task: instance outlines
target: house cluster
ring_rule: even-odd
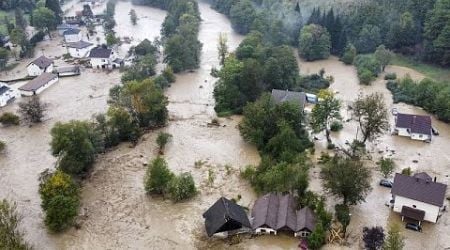
[[[274,193],[269,193],[256,200],[252,209],[250,219],[243,208],[235,203],[223,197],[221,198],[203,214],[205,221],[205,228],[207,233],[210,237],[217,234],[221,234],[228,235],[243,232],[248,232],[256,234],[271,234],[276,235],[281,232],[293,235],[295,237],[307,238],[314,229],[316,224],[316,218],[314,213],[310,208],[306,207],[297,210],[297,198],[290,194],[285,195]]]
[[[420,224],[425,221],[436,223],[446,208],[444,204],[447,186],[447,185],[437,182],[435,177],[434,179],[425,172],[421,172],[411,176],[404,175],[396,173],[391,192],[393,200],[393,211],[399,213],[400,213],[403,222],[405,220]]]

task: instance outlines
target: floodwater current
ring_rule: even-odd
[[[27,241],[37,249],[280,249],[297,249],[298,240],[287,236],[267,236],[245,239],[240,244],[229,246],[225,241],[208,239],[204,233],[202,213],[220,197],[235,198],[241,195],[240,205],[251,207],[256,197],[247,183],[239,178],[239,170],[249,164],[257,164],[260,160],[257,150],[242,140],[237,129],[240,117],[219,118],[221,126],[207,126],[215,116],[213,92],[215,79],[210,76],[211,67],[218,67],[217,44],[219,33],[227,33],[229,50],[234,50],[243,38],[234,32],[228,19],[210,8],[208,4],[200,2],[201,22],[199,39],[203,44],[201,65],[197,71],[177,75],[177,81],[165,91],[169,101],[169,125],[161,130],[173,134],[171,142],[166,147],[164,156],[168,162],[170,169],[177,173],[191,172],[201,192],[193,200],[175,204],[168,200],[145,195],[143,180],[147,163],[157,155],[155,140],[158,131],[151,131],[142,138],[136,147],[126,144],[122,144],[110,152],[99,156],[90,177],[83,182],[81,211],[77,223],[81,226],[56,235],[48,233],[44,225],[38,190],[38,175],[45,169],[54,167],[55,159],[50,153],[50,130],[56,121],[68,121],[72,119],[90,119],[94,114],[106,111],[108,90],[120,81],[120,73],[116,71],[109,73],[84,68],[81,76],[63,79],[41,94],[42,100],[50,104],[45,122],[30,128],[26,126],[0,128],[0,140],[7,142],[7,151],[0,156],[0,197],[16,201],[23,218],[21,225]],[[384,136],[370,147],[375,158],[385,155],[392,155],[400,168],[410,167],[414,170],[428,171],[442,181],[448,183],[449,163],[450,129],[448,125],[433,119],[434,124],[439,130],[442,136],[435,137],[432,143],[426,144],[388,135]],[[405,104],[392,104],[391,97],[382,80],[378,80],[371,86],[359,86],[354,67],[344,65],[334,57],[324,61],[312,62],[298,61],[302,73],[316,73],[322,68],[336,80],[331,87],[343,101],[344,106],[351,103],[361,91],[368,94],[375,91],[383,93],[389,108],[397,107],[399,111],[425,113],[419,109]],[[141,6],[132,6],[129,2],[119,1],[116,8],[116,32],[121,37],[130,36],[133,45],[146,38],[152,40],[157,37],[166,13],[158,9]],[[374,188],[367,198],[367,202],[353,208],[349,232],[353,238],[350,248],[359,249],[361,227],[375,225],[386,226],[388,220],[399,221],[398,215],[393,214],[383,205],[390,191],[377,186],[378,175],[374,173],[373,184]],[[425,224],[424,233],[404,232],[407,239],[407,249],[444,249],[450,241],[448,233],[450,220],[445,213],[437,225]],[[332,135],[337,145],[345,145],[345,141],[354,138],[356,129],[354,122],[347,122],[343,131]],[[56,39],[39,45],[45,55],[58,56],[65,51]],[[315,191],[322,192],[317,167],[311,171],[310,187]],[[399,75],[408,73],[418,80],[423,76],[409,69],[393,66],[387,68],[387,72],[395,72]],[[135,9],[138,17],[138,25],[132,26],[128,14],[131,9]],[[69,13],[83,5],[72,1],[65,10]],[[208,182],[208,173],[211,168],[215,177],[213,183]],[[10,111],[17,110],[17,102],[3,110]],[[325,144],[321,134],[317,143],[319,148]],[[23,73],[24,68],[22,64],[17,73]],[[348,117],[348,111],[343,110],[343,116]]]

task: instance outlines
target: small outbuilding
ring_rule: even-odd
[[[315,227],[316,223],[316,218],[314,213],[310,208],[306,207],[299,210],[296,209],[297,199],[291,194],[284,195],[276,193],[269,193],[256,200],[252,210],[252,227],[256,234],[271,234],[276,235],[280,232],[285,232],[294,234],[295,237],[308,237]]]
[[[82,40],[82,33],[80,29],[75,28],[72,28],[68,29],[63,32],[64,40],[67,43],[77,42]]]
[[[427,141],[431,141],[432,137],[432,122],[430,116],[422,115],[407,114],[397,113],[395,120],[395,124],[394,133],[400,136],[404,136],[409,137],[414,140]]]
[[[271,94],[272,98],[273,101],[277,104],[286,102],[290,102],[295,104],[299,106],[301,111],[303,112],[306,104],[307,100],[306,94],[303,92],[298,92],[286,90],[273,89]]]
[[[40,56],[27,65],[27,69],[28,75],[31,76],[38,76],[45,72],[49,73],[53,71],[54,65],[54,61],[44,56]]]
[[[251,228],[249,220],[245,211],[242,207],[231,201],[223,197],[222,197],[217,201],[203,214],[205,221],[205,228],[208,236],[210,237],[218,233],[227,233],[238,230],[244,228]]]
[[[447,185],[434,181],[427,173],[423,172],[410,176],[404,175],[396,173],[393,185],[391,192],[394,200],[393,212],[401,213],[402,219],[411,219],[420,223],[423,221],[428,221],[434,223],[436,223],[441,214],[442,211],[445,210],[444,204]]]
[[[80,67],[78,66],[66,66],[64,67],[57,67],[55,71],[59,78],[60,77],[71,76],[80,75]]]
[[[5,106],[9,103],[13,101],[14,99],[18,97],[18,95],[17,91],[15,91],[7,85],[3,83],[0,83],[0,107],[4,107]]]
[[[31,96],[36,95],[40,93],[58,81],[58,77],[56,74],[50,73],[43,73],[37,77],[29,82],[23,86],[19,88],[20,94],[23,96]]]
[[[71,57],[76,58],[84,58],[88,56],[90,54],[89,53],[94,46],[93,44],[82,40],[80,41],[68,43],[67,44],[68,51]]]

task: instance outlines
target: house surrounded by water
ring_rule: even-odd
[[[418,173],[413,176],[402,175],[397,173],[395,176],[393,186],[391,191],[394,202],[393,211],[398,213],[402,216],[402,220],[408,219],[416,221],[420,224],[422,221],[426,221],[436,223],[442,212],[445,208],[444,204],[447,185],[436,182],[436,178],[433,180],[427,173],[423,172],[422,173]]]
[[[18,97],[18,92],[14,90],[7,85],[3,83],[0,83],[0,107],[4,107],[5,106],[9,103],[13,101],[14,99]]]
[[[281,103],[286,102],[290,102],[295,104],[299,106],[301,111],[303,112],[307,101],[306,94],[303,92],[298,92],[286,90],[273,89],[271,94],[272,98],[273,101],[278,104]]]
[[[54,65],[54,61],[44,56],[40,56],[27,65],[27,69],[28,75],[31,76],[38,76],[45,72],[49,73],[53,71]]]
[[[431,141],[432,137],[432,122],[430,116],[422,115],[406,114],[398,113],[395,118],[395,124],[394,133],[400,136],[404,136],[409,137],[414,140],[427,141]]]
[[[20,94],[23,96],[31,96],[39,94],[46,89],[58,81],[58,77],[56,74],[50,73],[44,72],[46,73],[43,73],[26,84],[19,88]]]
[[[82,40],[79,40],[81,41],[67,43],[67,46],[66,44],[69,53],[71,57],[76,58],[84,58],[88,56],[90,54],[89,53],[94,46],[93,44]]]
[[[91,50],[89,55],[90,61],[92,68],[103,69],[107,69],[112,68],[113,62],[115,58],[115,55],[112,49],[101,47],[96,47]]]

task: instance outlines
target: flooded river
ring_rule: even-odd
[[[21,226],[28,241],[37,249],[229,249],[228,245],[221,241],[208,240],[204,232],[202,213],[220,197],[235,198],[241,194],[241,205],[251,207],[256,197],[247,183],[239,179],[239,169],[249,164],[257,164],[260,159],[255,148],[242,141],[236,126],[241,118],[235,117],[219,119],[221,126],[208,128],[208,123],[215,118],[213,92],[215,79],[209,75],[211,67],[218,66],[217,41],[220,32],[227,33],[230,50],[235,49],[243,37],[235,33],[226,17],[212,10],[207,4],[200,2],[201,22],[199,38],[203,45],[201,66],[196,72],[179,74],[177,80],[166,92],[169,99],[169,124],[163,131],[173,134],[173,140],[166,146],[165,155],[171,169],[176,173],[191,172],[201,192],[195,199],[174,205],[171,201],[145,195],[143,180],[147,163],[157,154],[155,139],[157,131],[146,134],[134,149],[125,143],[112,151],[98,157],[91,177],[83,183],[82,204],[79,221],[80,229],[73,228],[59,235],[51,235],[45,230],[38,192],[38,176],[45,168],[54,168],[55,158],[51,156],[49,131],[55,122],[76,119],[90,119],[94,114],[107,111],[107,91],[121,80],[118,70],[108,74],[90,69],[83,70],[82,76],[63,79],[40,95],[42,100],[50,104],[45,123],[29,128],[25,126],[6,128],[0,128],[0,139],[7,142],[7,152],[0,156],[0,196],[18,202],[19,209],[24,218]],[[428,171],[444,182],[448,182],[449,161],[450,130],[448,125],[432,120],[442,134],[430,144],[426,144],[388,135],[382,137],[371,149],[376,157],[386,154],[386,147],[397,151],[393,156],[400,168],[411,166],[412,170]],[[396,106],[400,112],[424,112],[408,105],[393,103],[382,79],[367,87],[359,85],[354,68],[344,65],[335,58],[328,60],[310,63],[299,61],[301,73],[315,73],[324,67],[327,75],[333,75],[335,81],[331,87],[346,104],[350,104],[362,90],[366,93],[378,91],[384,93],[389,108]],[[116,31],[119,36],[132,38],[131,46],[146,38],[152,40],[158,36],[165,15],[164,11],[148,7],[134,6],[127,2],[119,1],[116,8]],[[358,249],[357,237],[365,225],[386,225],[388,219],[399,221],[398,216],[393,214],[383,205],[390,191],[377,186],[378,175],[373,179],[374,187],[368,198],[368,202],[355,207],[352,212],[352,222],[348,230],[355,238],[352,248]],[[425,224],[424,233],[404,232],[408,239],[407,249],[443,249],[450,240],[448,234],[450,219],[446,213],[436,226]],[[296,249],[299,242],[292,237],[264,236],[245,240],[231,249]],[[345,130],[333,136],[337,144],[341,145],[355,137],[356,125],[351,122],[345,124]],[[424,76],[401,67],[388,67],[387,72],[410,73],[416,80]],[[312,170],[311,189],[321,192],[317,168]],[[136,11],[139,19],[136,26],[131,25],[128,13],[133,7]],[[212,185],[207,182],[209,168],[214,172],[215,179]],[[49,52],[55,42],[49,41],[40,45]],[[5,111],[13,111],[18,108],[16,103],[7,107]],[[78,5],[72,3],[65,11],[73,11]],[[325,144],[323,140],[318,142],[319,147]]]

